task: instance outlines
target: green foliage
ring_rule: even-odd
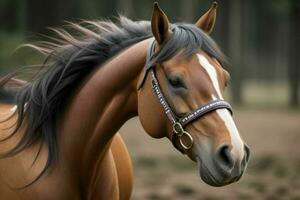
[[[0,73],[2,73],[9,70],[13,68],[17,65],[17,63],[16,59],[12,59],[14,53],[16,48],[22,41],[23,40],[21,35],[16,35],[0,34]]]
[[[287,16],[287,15],[289,11],[290,5],[290,1],[284,0],[268,0],[263,4],[266,6],[264,6],[269,12],[273,13],[275,17],[279,18]]]
[[[21,34],[12,34],[0,33],[0,75],[20,69],[23,67],[41,63],[42,61],[42,56],[40,55],[36,52],[30,49],[26,48],[19,48],[21,44],[27,43],[25,37]],[[22,77],[25,78],[29,78],[27,77],[31,74],[23,74]]]

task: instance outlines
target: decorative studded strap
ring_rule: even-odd
[[[233,113],[232,110],[232,108],[229,103],[223,100],[216,100],[212,101],[189,113],[183,117],[179,119],[180,125],[181,123],[183,127],[185,126],[194,120],[210,112],[215,110],[224,108],[229,110],[231,114]]]
[[[153,68],[151,68],[149,72],[150,72],[152,87],[153,90],[157,97],[158,97],[159,101],[163,108],[168,118],[171,122],[173,124],[177,122],[177,120],[176,116],[172,111],[163,94],[161,89],[159,85],[159,83],[156,77],[155,72]]]

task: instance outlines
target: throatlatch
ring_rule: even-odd
[[[214,100],[190,112],[183,117],[178,117],[172,110],[163,94],[163,93],[159,85],[159,82],[156,76],[155,71],[155,67],[157,63],[154,61],[154,53],[156,41],[153,39],[150,43],[147,54],[147,58],[145,68],[145,76],[146,76],[149,71],[151,78],[152,88],[165,112],[172,125],[173,129],[172,140],[174,147],[182,153],[186,150],[190,149],[193,145],[194,141],[190,133],[184,130],[184,127],[193,121],[199,118],[212,111],[219,109],[228,109],[232,115],[232,108],[229,103],[225,101],[220,99]],[[143,84],[145,78],[144,76],[141,84]],[[179,140],[180,147],[177,142]]]

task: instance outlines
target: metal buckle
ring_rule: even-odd
[[[182,126],[179,122],[177,122],[173,124],[173,128],[174,134],[175,132],[177,136],[181,137],[183,134],[184,130]]]
[[[182,125],[178,122],[177,122],[173,124],[173,132],[179,137],[179,141],[182,147],[186,150],[190,149],[193,145],[193,141],[194,143],[192,136],[188,132],[183,129]],[[185,136],[190,140],[190,144],[189,145],[185,145],[182,140],[182,137]]]

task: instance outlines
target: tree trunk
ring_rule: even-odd
[[[299,48],[300,42],[300,25],[299,27],[300,21],[300,2],[296,0],[292,0],[291,2],[290,21],[290,27],[289,48],[289,53],[290,57],[289,66],[289,74],[290,96],[290,106],[292,107],[299,106],[299,79],[300,63],[299,58],[300,46]]]
[[[195,4],[194,0],[187,1],[185,0],[181,0],[180,3],[180,12],[181,20],[183,20],[191,23],[193,22],[194,14],[194,8]]]
[[[69,0],[53,0],[49,1],[33,0],[27,0],[28,4],[27,9],[27,27],[29,31],[38,32],[44,32],[46,27],[51,27],[56,26],[66,19],[66,18],[70,12],[71,5]]]
[[[243,72],[242,65],[242,37],[241,33],[242,33],[241,27],[242,23],[241,19],[242,17],[241,4],[241,0],[229,0],[229,11],[230,9],[229,16],[229,48],[230,58],[232,65],[232,82],[231,86],[232,92],[232,99],[234,104],[242,104],[242,90],[241,92],[242,86],[243,75],[242,72]]]
[[[17,30],[17,15],[19,12],[18,8],[18,4],[19,2],[15,0],[8,0],[0,3],[0,24],[0,28],[4,30],[9,32],[13,32]]]
[[[118,12],[120,12],[120,13],[125,15],[127,17],[131,17],[133,12],[133,0],[118,0],[117,4]]]

